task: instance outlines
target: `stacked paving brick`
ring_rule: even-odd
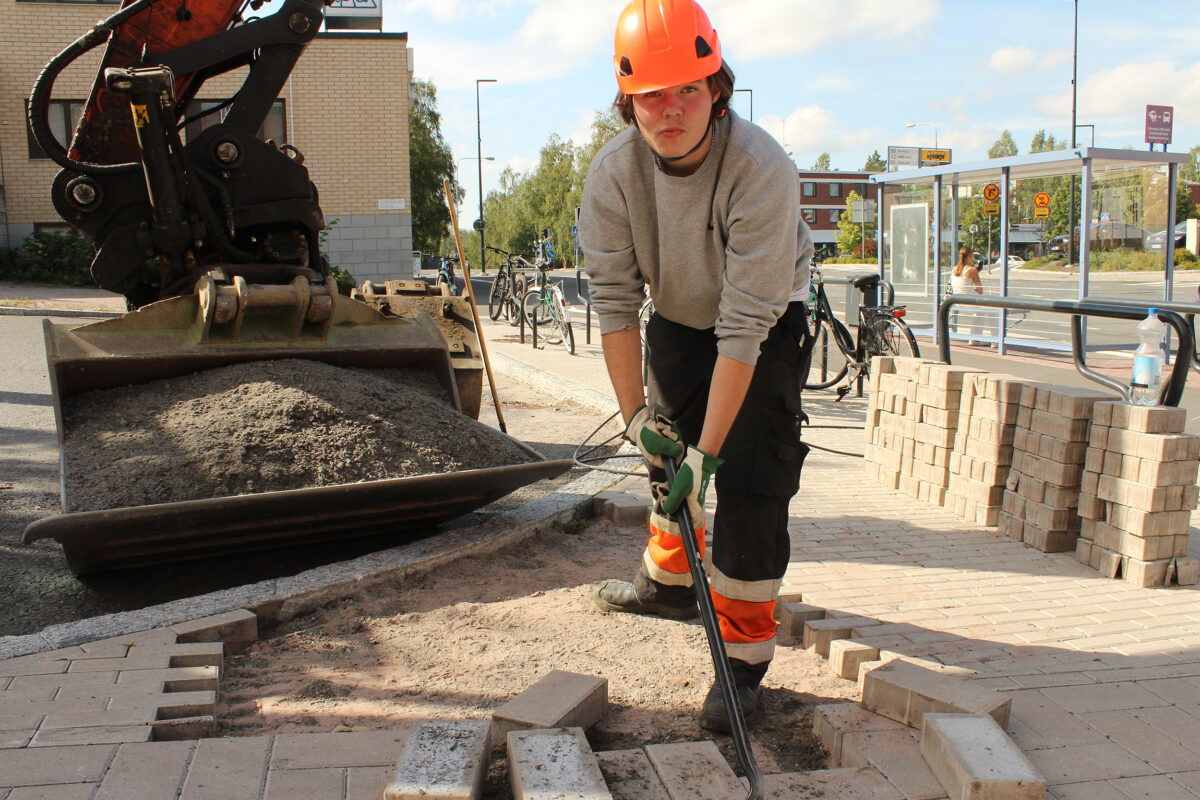
[[[872,363],[871,386],[867,424],[866,470],[872,479],[917,498],[938,505],[943,504],[950,479],[950,458],[959,422],[959,407],[964,378],[974,370],[913,358],[875,358]]]
[[[1200,462],[1200,437],[1182,433],[1187,413],[1181,408],[1136,406],[1124,403],[1096,403],[1079,498],[1079,513],[1082,518],[1081,535],[1076,547],[1077,558],[1110,577],[1120,577],[1141,586],[1196,583],[1200,562],[1188,557],[1190,512],[1197,507],[1197,467]]]
[[[1014,454],[998,520],[1001,532],[1043,552],[1065,552],[1074,550],[1082,524],[1077,509],[1089,436],[1093,405],[1112,396],[1089,391],[1027,383],[1022,389],[1014,439]]]
[[[950,457],[950,481],[944,505],[965,520],[992,527],[998,525],[1008,476],[1013,459],[1021,394],[1028,383],[1012,376],[1000,374],[978,373],[965,377],[959,400],[959,417],[953,452]]]

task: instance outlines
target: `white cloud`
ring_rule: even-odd
[[[449,23],[471,16],[481,16],[494,17],[501,8],[506,8],[512,3],[490,0],[400,0],[395,6],[400,19],[407,20],[415,16],[425,15],[439,22]],[[385,6],[385,15],[390,16]]]
[[[863,128],[851,129],[840,127],[834,114],[829,110],[817,105],[808,105],[794,110],[784,118],[774,115],[767,115],[755,121],[793,154],[797,164],[809,165],[821,152],[835,153],[834,164],[838,163],[837,155],[848,151],[863,150],[869,151],[878,147],[880,130],[876,128]]]
[[[1156,61],[1144,63],[1130,63],[1095,72],[1080,81],[1078,96],[1078,116],[1089,119],[1120,117],[1126,119],[1132,115],[1140,121],[1146,104],[1166,105],[1184,108],[1200,106],[1200,61],[1180,66],[1170,61]],[[1034,104],[1038,111],[1061,119],[1069,116],[1071,107],[1071,92],[1067,91],[1039,96]]]
[[[938,0],[844,0],[837,2],[821,0],[711,0],[705,6],[731,62],[808,53],[868,36],[878,39],[905,37],[915,31],[927,30],[942,14]]]
[[[1019,75],[1027,71],[1033,67],[1035,62],[1034,50],[1026,45],[1000,47],[986,61],[987,67],[1003,76],[1011,77]]]

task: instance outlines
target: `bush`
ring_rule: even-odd
[[[96,251],[91,241],[79,235],[62,233],[36,232],[25,239],[24,246],[15,252],[15,256],[0,256],[0,278],[15,281],[63,284],[77,286],[90,286],[94,284],[90,271],[90,265]]]
[[[351,291],[357,286],[356,282],[353,276],[341,267],[333,267],[329,273],[334,279],[337,284],[339,293],[348,297]]]
[[[1200,261],[1195,254],[1186,248],[1176,248],[1174,256],[1176,267],[1180,269],[1196,269],[1200,268]]]

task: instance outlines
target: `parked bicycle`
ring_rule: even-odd
[[[905,307],[890,305],[893,293],[891,285],[876,274],[860,276],[850,283],[864,295],[859,306],[856,336],[852,336],[847,326],[833,314],[819,268],[813,267],[810,271],[812,286],[808,303],[815,339],[810,370],[802,388],[821,389],[837,385],[838,400],[844,397],[859,378],[868,375],[871,356],[919,356],[919,349],[914,336],[904,320]],[[878,303],[878,293],[881,288],[885,290],[888,302],[884,304]]]
[[[455,276],[455,267],[459,260],[457,254],[440,255],[439,268],[435,282],[435,286],[441,293],[456,296],[459,292]]]
[[[562,343],[569,354],[575,354],[575,343],[565,296],[560,283],[549,279],[548,273],[553,264],[554,252],[548,228],[543,228],[541,236],[534,243],[538,254],[534,263],[536,274],[533,285],[528,287],[522,299],[522,308],[527,323],[532,327],[536,324],[538,335],[551,344]]]
[[[504,257],[489,291],[488,308],[489,317],[494,321],[503,317],[512,325],[518,325],[520,321],[520,303],[527,289],[525,277],[515,270],[519,269],[530,269],[535,266],[523,255],[488,246],[487,249]]]

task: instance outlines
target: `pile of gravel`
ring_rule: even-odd
[[[86,511],[460,471],[530,462],[532,458],[508,437],[454,410],[434,376],[416,369],[371,370],[333,366],[313,361],[290,359],[245,363],[132,386],[83,393],[64,399],[64,462],[68,512]]]

